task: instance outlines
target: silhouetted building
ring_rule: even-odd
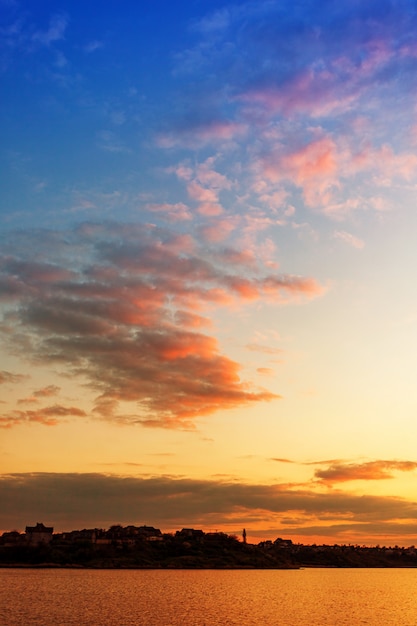
[[[189,528],[184,528],[180,531],[176,531],[175,536],[180,538],[187,539],[201,540],[204,536],[205,533],[202,530]]]
[[[4,532],[0,538],[0,544],[7,547],[14,546],[25,541],[25,536],[17,531],[11,531],[9,532]]]
[[[26,526],[26,538],[28,543],[32,545],[47,544],[51,543],[53,531],[53,527],[47,527],[42,523],[37,522],[36,526]]]

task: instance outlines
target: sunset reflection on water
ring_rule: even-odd
[[[102,570],[4,569],[0,572],[0,625],[5,626],[208,626],[273,626],[354,626],[363,624],[369,626],[415,626],[417,622],[417,600],[415,594],[417,571],[412,569],[335,569],[275,570],[162,570]]]

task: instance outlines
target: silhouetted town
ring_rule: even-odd
[[[27,526],[24,534],[17,531],[4,532],[0,538],[0,567],[75,567],[98,568],[158,568],[233,569],[254,568],[263,569],[315,567],[417,567],[417,552],[414,546],[405,548],[397,546],[392,547],[348,545],[306,545],[293,543],[290,539],[278,538],[274,541],[262,541],[257,544],[248,543],[245,529],[240,537],[222,532],[207,532],[191,528],[184,528],[173,533],[163,533],[153,526],[115,525],[106,530],[96,528],[54,533],[53,528],[38,522],[35,526]]]

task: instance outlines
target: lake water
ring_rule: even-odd
[[[350,626],[417,626],[417,569],[321,569],[287,570],[79,570],[54,569],[0,569],[0,626],[153,626]]]

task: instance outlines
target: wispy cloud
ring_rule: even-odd
[[[48,386],[44,387],[37,390],[33,391],[32,395],[18,400],[18,405],[27,404],[36,404],[43,400],[43,399],[52,397],[58,395],[61,388],[53,384]]]
[[[3,371],[0,371],[0,385],[5,384],[16,384],[21,382],[27,378],[27,376],[21,374],[13,373],[5,370],[1,370]]]
[[[244,139],[248,132],[248,125],[244,123],[227,119],[223,119],[219,116],[217,119],[213,119],[213,114],[211,111],[203,122],[201,119],[183,121],[179,122],[169,131],[161,132],[156,137],[157,144],[162,148],[171,148],[182,146],[192,149],[203,147],[208,145],[220,147],[226,145],[235,140],[239,140]]]
[[[334,238],[343,241],[347,244],[355,248],[360,249],[364,248],[365,244],[363,240],[346,231],[341,231],[339,230],[334,232]]]
[[[5,414],[0,414],[0,428],[9,428],[24,424],[36,423],[48,426],[55,426],[67,418],[82,417],[86,417],[86,412],[77,407],[67,407],[60,405],[54,405],[42,409],[22,411],[18,410],[11,411]]]
[[[187,205],[180,202],[178,203],[147,204],[146,209],[151,212],[156,213],[161,216],[166,220],[170,222],[184,221],[188,221],[193,219],[192,213]]]
[[[68,25],[68,16],[64,14],[57,14],[50,18],[49,27],[45,30],[36,30],[32,36],[32,40],[46,46],[48,46],[53,43],[62,39],[65,37],[65,32]]]
[[[49,385],[47,386],[39,389],[33,392],[33,395],[37,398],[49,398],[49,397],[57,395],[59,393],[60,389],[61,388],[56,385]]]
[[[276,355],[281,353],[283,349],[276,348],[272,346],[268,346],[255,343],[250,343],[252,344],[247,344],[247,349],[251,351],[259,352],[270,355]]]

